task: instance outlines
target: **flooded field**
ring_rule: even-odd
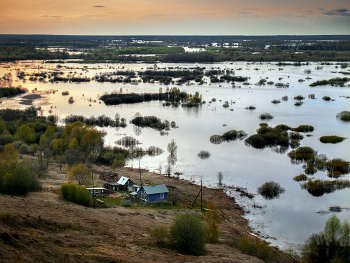
[[[346,188],[316,197],[300,187],[302,185],[292,178],[304,172],[303,164],[292,164],[287,154],[291,148],[282,152],[275,148],[256,149],[248,146],[241,140],[214,144],[210,142],[211,135],[220,135],[230,130],[243,130],[249,136],[255,134],[260,122],[266,122],[272,127],[282,123],[294,128],[304,124],[313,125],[314,131],[300,141],[301,146],[309,146],[331,159],[335,157],[350,161],[350,142],[349,138],[350,122],[345,122],[336,118],[337,113],[350,110],[350,97],[349,81],[344,87],[326,86],[309,87],[312,82],[338,77],[347,77],[342,72],[350,72],[334,63],[330,65],[315,63],[299,66],[279,66],[274,63],[249,63],[245,62],[204,64],[157,64],[158,71],[173,68],[181,70],[198,67],[209,69],[224,69],[234,72],[235,76],[249,77],[246,83],[236,82],[235,86],[229,83],[210,83],[209,77],[203,85],[162,85],[158,83],[140,83],[136,85],[119,83],[100,83],[93,81],[81,84],[57,82],[23,80],[18,78],[16,72],[22,71],[30,74],[44,72],[63,72],[65,76],[91,77],[118,70],[126,70],[143,71],[156,66],[147,64],[45,64],[40,61],[24,61],[14,64],[0,64],[0,75],[12,73],[12,86],[21,85],[29,90],[28,93],[9,100],[3,99],[0,108],[24,108],[31,104],[42,107],[42,115],[57,115],[61,121],[70,114],[81,115],[86,117],[103,115],[113,118],[116,113],[127,120],[127,128],[103,128],[107,133],[104,144],[115,146],[115,142],[125,136],[132,136],[142,143],[141,147],[157,146],[163,149],[165,153],[156,157],[146,157],[141,160],[141,166],[150,170],[164,173],[168,155],[167,146],[173,139],[177,146],[177,161],[173,169],[182,178],[211,187],[218,187],[218,172],[223,174],[222,182],[228,194],[235,196],[240,205],[247,211],[246,215],[253,230],[271,243],[282,247],[304,243],[308,236],[323,230],[324,223],[335,210],[341,221],[350,219],[350,189]],[[111,106],[107,106],[98,98],[105,93],[137,93],[165,91],[169,87],[177,87],[189,93],[200,92],[206,103],[199,107],[190,108],[182,107],[164,107],[161,102],[149,102]],[[137,112],[144,116],[153,115],[163,120],[174,121],[178,127],[162,135],[158,131],[148,128],[137,128],[129,122]],[[257,187],[268,181],[278,182],[286,191],[278,198],[267,200],[257,194]],[[320,142],[319,138],[326,135],[335,135],[348,138],[337,144],[325,144]],[[278,88],[274,85],[255,85],[262,79],[284,84],[285,88]],[[325,172],[319,171],[308,178],[331,180]],[[244,187],[245,191],[255,196],[251,199],[234,190],[234,186]],[[305,98],[302,105],[296,107],[294,97],[300,95]],[[270,113],[275,118],[263,121],[258,117],[264,113]],[[208,151],[211,156],[203,160],[197,156],[200,151]],[[127,165],[139,166],[135,160]],[[328,101],[321,99],[328,95],[332,100]],[[309,94],[314,94],[315,99],[308,98]],[[349,174],[340,179],[349,180]],[[229,107],[222,107],[226,100]],[[250,106],[255,106],[253,110],[245,109]],[[270,103],[278,99],[281,103]],[[286,95],[289,100],[282,100]],[[73,103],[68,102],[72,96]]]

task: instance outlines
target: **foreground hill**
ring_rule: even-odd
[[[67,180],[66,174],[62,173],[57,166],[52,165],[49,175],[42,180],[44,191],[30,194],[26,196],[16,196],[0,195],[0,211],[5,211],[14,217],[9,221],[0,221],[0,262],[264,262],[259,259],[242,253],[228,244],[231,237],[244,235],[252,239],[246,220],[242,217],[243,212],[233,199],[224,194],[221,190],[204,189],[204,198],[209,201],[214,200],[226,215],[225,220],[219,225],[222,233],[219,244],[206,244],[207,255],[198,257],[180,254],[169,248],[160,248],[153,245],[149,237],[150,230],[156,226],[161,225],[170,226],[174,215],[185,213],[194,213],[202,216],[199,211],[191,210],[172,210],[140,208],[124,208],[119,206],[111,208],[89,208],[73,204],[62,199],[57,193],[60,185]],[[186,181],[165,177],[144,171],[142,179],[156,183],[164,183],[171,187],[176,187],[181,191],[194,196],[198,193],[199,187]],[[293,262],[284,254],[274,248],[275,262]],[[124,168],[117,171],[120,175],[128,176],[136,181],[138,177],[137,172]],[[105,168],[97,167],[96,172]]]

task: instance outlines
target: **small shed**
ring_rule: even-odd
[[[165,185],[166,184],[159,184],[161,185],[147,186],[143,186],[138,192],[138,194],[139,198],[143,199],[150,203],[161,202],[167,202],[168,194],[169,191]]]
[[[102,187],[95,187],[93,188],[87,188],[87,189],[93,197],[94,196],[104,196],[108,195],[108,190]]]
[[[118,191],[128,191],[129,187],[132,187],[134,183],[128,178],[123,176],[118,180],[117,185],[118,183],[117,190]]]
[[[113,192],[117,191],[119,184],[115,182],[106,182],[108,183],[104,183],[103,186],[103,187],[107,189],[111,192]]]

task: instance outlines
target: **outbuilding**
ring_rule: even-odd
[[[118,180],[117,184],[119,185],[116,187],[117,191],[128,191],[130,186],[131,188],[134,184],[129,178],[123,176]]]
[[[165,184],[159,184],[161,185],[147,186],[143,186],[138,192],[138,194],[139,198],[143,199],[150,203],[161,202],[167,202],[168,194],[169,192]]]

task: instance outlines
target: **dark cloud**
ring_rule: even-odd
[[[335,12],[344,13],[349,11],[349,9],[345,8],[339,8],[341,9],[336,9],[334,10]]]
[[[322,13],[325,15],[332,16],[350,16],[350,14],[349,9],[345,8],[341,8],[332,10],[328,11]]]
[[[95,6],[92,7],[102,8],[107,6],[97,5]]]
[[[322,11],[326,9],[323,8],[319,8],[318,10]]]

